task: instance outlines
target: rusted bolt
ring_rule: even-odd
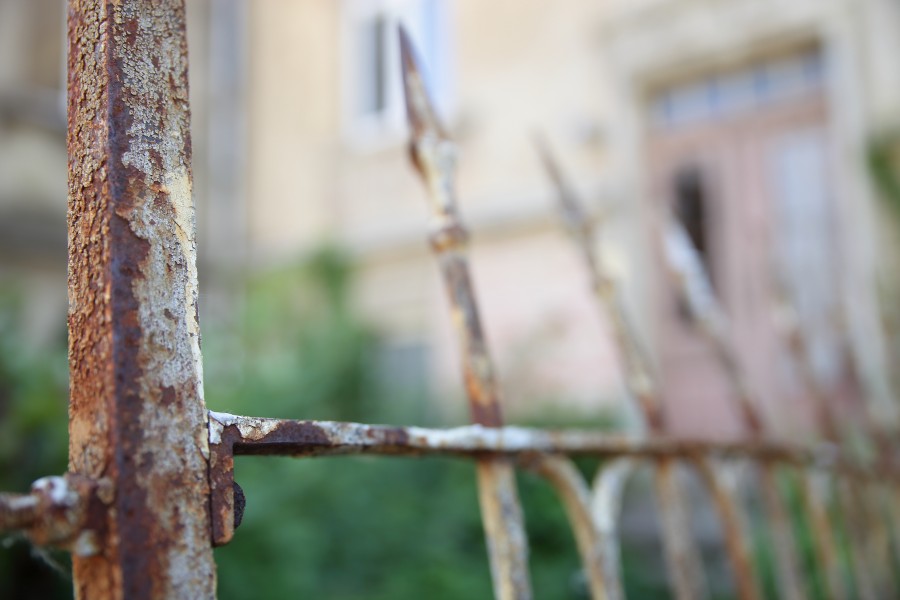
[[[104,505],[111,505],[115,497],[115,490],[114,485],[109,478],[104,477],[97,481],[96,496]]]
[[[236,530],[240,525],[242,521],[246,504],[246,497],[241,487],[237,482],[233,482],[234,498],[234,529]]]

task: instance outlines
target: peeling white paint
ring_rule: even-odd
[[[238,416],[227,413],[209,411],[209,440],[211,444],[221,443],[221,435],[225,427],[236,425],[242,438],[246,440],[258,440],[263,438],[284,422],[280,420]]]
[[[78,501],[79,496],[77,492],[69,488],[68,482],[64,477],[56,476],[50,476],[36,480],[31,487],[32,491],[46,495],[50,500],[53,505],[70,507],[75,505]]]

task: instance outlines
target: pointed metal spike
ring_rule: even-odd
[[[557,186],[563,183],[562,178],[561,170],[550,149],[546,136],[541,132],[535,132],[533,135],[533,141],[543,164],[548,174]]]
[[[406,104],[407,119],[412,131],[414,139],[419,139],[429,134],[441,140],[450,140],[439,119],[424,81],[422,63],[411,39],[406,29],[401,24],[398,29],[404,92]]]
[[[534,141],[545,169],[557,189],[557,197],[560,204],[561,211],[568,227],[576,230],[589,227],[590,223],[583,207],[573,194],[564,174],[549,145],[546,138],[541,132],[534,133]]]

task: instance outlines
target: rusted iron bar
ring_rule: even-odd
[[[595,228],[568,183],[558,162],[544,139],[537,137],[537,147],[546,171],[556,187],[557,196],[564,221],[584,261],[592,289],[601,309],[611,319],[616,344],[624,369],[624,378],[629,394],[643,420],[642,429],[646,435],[655,436],[664,434],[666,428],[656,381],[650,361],[625,308],[623,297],[615,280],[603,269],[594,249]],[[654,470],[654,479],[663,524],[662,535],[668,571],[676,597],[681,600],[700,600],[708,596],[701,562],[690,529],[690,523],[684,500],[684,493],[677,479],[677,465],[669,459],[661,459]]]
[[[210,536],[207,415],[203,400],[191,163],[184,0],[68,0],[68,189],[70,424],[69,471],[93,479],[108,478],[112,488],[96,555],[74,557],[75,597],[97,599],[198,599],[215,597],[215,573]]]
[[[698,328],[706,337],[734,388],[739,415],[749,437],[758,439],[763,435],[765,427],[756,405],[753,401],[753,394],[741,368],[736,355],[728,338],[729,334],[728,320],[713,292],[710,282],[695,248],[677,218],[666,211],[663,235],[664,254],[669,274],[676,286],[676,290],[685,301]]]
[[[777,461],[789,465],[824,469],[856,481],[877,480],[885,475],[845,460],[837,449],[830,446],[806,447],[774,442],[738,442],[726,443],[666,438],[644,439],[587,429],[546,430],[514,426],[492,427],[473,425],[443,429],[435,429],[411,426],[376,425],[347,422],[295,420],[238,416],[219,412],[209,412],[209,443],[214,449],[230,445],[232,455],[264,455],[309,457],[363,454],[419,456],[430,455],[482,456],[487,455],[524,456],[539,453],[608,458],[631,457],[654,459],[678,458],[690,461],[696,457]]]
[[[875,566],[867,557],[867,529],[865,523],[865,507],[862,499],[862,495],[856,485],[849,484],[844,481],[839,480],[834,482],[837,505],[840,510],[840,514],[848,539],[848,553],[858,596],[862,600],[878,600],[879,596],[876,592],[876,586],[872,572]]]
[[[883,482],[875,482],[863,489],[851,488],[847,495],[854,508],[862,507],[862,518],[856,522],[863,531],[852,532],[855,538],[864,546],[858,549],[859,554],[867,550],[864,564],[872,565],[862,577],[870,579],[861,586],[870,586],[875,596],[882,597],[890,596],[894,597],[900,594],[900,575],[891,555],[900,560],[900,520],[897,484],[888,480]],[[862,407],[862,419],[861,430],[868,437],[874,451],[875,469],[887,473],[895,473],[900,469],[897,436],[891,435],[889,422],[879,422],[870,400],[865,397]],[[866,600],[868,596],[861,591],[860,595]]]
[[[725,484],[724,479],[717,471],[715,466],[706,456],[694,460],[695,467],[711,493],[713,502],[720,517],[726,548],[734,573],[737,595],[742,600],[758,600],[762,597],[749,549],[749,536],[743,514],[732,490]]]
[[[102,479],[99,483],[77,475],[67,474],[63,476],[44,477],[34,482],[28,494],[0,493],[0,531],[22,531],[32,543],[41,546],[51,546],[71,551],[73,555],[84,557],[95,555],[100,551],[99,544],[105,506],[111,498],[111,487],[108,481]]]
[[[686,302],[699,329],[705,336],[715,353],[735,391],[738,411],[747,434],[752,440],[761,440],[765,434],[765,426],[751,388],[740,365],[737,354],[729,338],[728,321],[716,298],[697,252],[680,223],[666,211],[667,221],[664,236],[665,253],[671,275],[682,297]],[[778,490],[776,476],[771,463],[763,460],[757,464],[763,502],[768,518],[776,557],[775,564],[782,597],[788,600],[804,600],[806,593],[799,567],[799,554],[784,499]]]
[[[837,483],[837,500],[850,540],[850,558],[853,565],[858,594],[862,600],[872,600],[885,597],[895,597],[900,591],[900,574],[896,573],[890,558],[891,535],[895,550],[900,550],[900,538],[895,536],[897,524],[893,515],[895,508],[895,498],[883,498],[883,484],[873,481],[872,485],[860,487]],[[876,421],[869,401],[865,398],[862,407],[862,420],[860,431],[869,439],[874,451],[874,470],[885,473],[897,472],[895,441],[888,436],[883,426]],[[889,580],[893,583],[894,589],[889,589]],[[844,435],[853,435],[848,431]]]
[[[829,598],[840,599],[848,597],[841,571],[834,530],[828,511],[828,491],[831,486],[828,474],[812,469],[801,472],[800,488],[803,505],[808,515],[814,541],[814,551],[822,573],[824,588]]]
[[[606,462],[596,473],[592,487],[592,500],[591,505],[594,524],[601,537],[602,549],[603,567],[607,583],[608,596],[610,600],[624,600],[624,592],[622,588],[621,559],[618,524],[621,513],[622,500],[626,484],[635,467],[633,458],[627,457],[619,457]]]
[[[685,490],[678,478],[678,464],[673,458],[663,458],[655,465],[654,480],[657,497],[659,501],[663,543],[672,582],[673,589],[680,600],[707,598],[708,593],[701,560],[696,545],[696,540],[692,530]]]
[[[814,374],[808,346],[795,309],[788,299],[784,286],[776,278],[775,293],[783,335],[805,388],[813,401],[818,432],[822,439],[835,445],[839,444],[842,433],[828,397]],[[812,490],[810,477],[805,477],[803,495],[804,506],[817,525],[814,531],[815,547],[818,561],[826,574],[826,582],[833,597],[846,597],[840,575],[836,549],[828,546],[835,543],[831,520],[827,518],[827,498],[823,491]],[[837,508],[843,518],[844,526],[848,530],[850,565],[853,570],[858,594],[862,599],[872,598],[874,591],[868,566],[863,558],[862,538],[864,534],[859,531],[859,519],[853,516],[860,512],[860,500],[858,494],[845,492],[838,481],[832,486]]]
[[[630,467],[618,468],[634,458],[662,461],[683,460],[697,466],[707,483],[723,520],[728,550],[734,564],[742,598],[759,598],[737,508],[709,461],[738,457],[774,461],[784,464],[830,472],[855,485],[884,476],[880,473],[867,470],[845,461],[833,447],[804,448],[766,443],[741,443],[727,444],[660,438],[651,440],[614,435],[594,430],[546,430],[515,427],[484,427],[479,425],[442,429],[320,421],[301,421],[247,417],[211,412],[209,416],[213,528],[214,538],[219,545],[230,540],[235,526],[233,455],[271,455],[305,457],[367,454],[397,456],[457,456],[477,459],[502,456],[510,463],[539,471],[556,487],[572,520],[580,549],[584,557],[593,593],[606,592],[602,597],[622,599],[617,548],[614,544],[621,492]],[[582,455],[616,459],[598,474],[590,501],[592,527],[586,528],[585,491],[572,467],[560,458],[564,455]],[[600,558],[602,575],[592,569]]]
[[[526,466],[543,476],[556,490],[561,499],[569,519],[584,566],[591,597],[595,599],[603,598],[611,600],[609,579],[604,569],[604,550],[602,533],[597,529],[591,513],[591,493],[582,475],[569,458],[562,455],[538,455],[532,460],[526,459]],[[616,573],[615,580],[620,577]]]
[[[805,388],[813,402],[815,414],[815,424],[819,434],[823,439],[836,444],[840,442],[841,432],[831,403],[813,371],[807,341],[799,322],[799,317],[795,308],[789,300],[785,287],[776,281],[774,294],[779,317],[778,322],[781,327],[781,335],[784,340]]]
[[[777,474],[774,462],[762,461],[757,464],[763,505],[769,520],[768,525],[774,551],[775,565],[782,596],[790,600],[804,600],[807,596],[806,587],[800,569],[799,549],[796,542],[795,533],[789,511],[778,485]]]
[[[26,494],[0,493],[0,531],[8,531],[29,528],[40,519],[40,498],[34,494]]]
[[[895,561],[900,561],[900,505],[898,493],[900,490],[896,481],[889,480],[882,482],[879,486],[882,511],[888,524],[889,544],[890,557],[892,556]],[[895,585],[895,589],[900,590],[900,573],[896,569],[892,569]],[[896,565],[898,562],[889,562],[889,565]]]
[[[619,352],[631,401],[636,403],[639,415],[643,418],[643,425],[649,433],[655,435],[661,433],[665,427],[656,381],[650,361],[630,319],[617,283],[602,267],[594,248],[596,234],[594,224],[584,211],[545,140],[539,137],[536,143],[545,170],[555,186],[561,214],[568,230],[585,264],[591,289],[597,299],[603,313],[611,319],[616,346]]]
[[[414,49],[406,31],[400,28],[399,33],[403,79],[408,121],[411,129],[411,159],[428,190],[432,221],[430,244],[442,271],[460,344],[465,383],[473,422],[489,427],[502,426],[500,398],[471,283],[465,249],[467,234],[457,213],[455,193],[456,147],[440,123],[427,92]],[[495,596],[499,599],[526,599],[532,596],[527,563],[528,545],[515,480],[513,465],[503,458],[486,457],[477,462],[479,497],[489,553]]]

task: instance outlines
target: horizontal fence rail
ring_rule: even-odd
[[[692,495],[684,475],[691,472],[716,514],[736,596],[744,600],[762,598],[761,565],[754,551],[751,527],[768,524],[779,597],[791,600],[810,597],[812,586],[795,533],[797,520],[778,481],[785,474],[799,480],[801,515],[811,524],[814,561],[825,597],[876,600],[900,595],[900,482],[894,438],[866,412],[862,428],[873,449],[869,458],[852,449],[850,427],[842,427],[810,367],[809,353],[798,327],[785,329],[796,365],[816,403],[819,439],[793,444],[772,439],[751,383],[741,370],[738,352],[728,341],[729,325],[710,288],[696,252],[675,219],[663,213],[660,238],[672,283],[730,379],[745,438],[725,444],[674,437],[662,409],[662,384],[631,320],[620,288],[595,252],[597,224],[582,207],[546,142],[537,145],[599,310],[610,319],[628,393],[642,424],[633,436],[577,429],[548,430],[505,425],[500,393],[481,323],[465,250],[467,235],[457,210],[455,194],[456,146],[432,107],[413,45],[404,31],[399,34],[413,165],[428,191],[431,224],[429,240],[450,301],[473,425],[445,429],[239,416],[205,409],[200,361],[183,1],[69,0],[69,57],[70,417],[70,474],[38,480],[27,494],[0,494],[0,530],[21,530],[36,544],[65,548],[73,553],[76,598],[211,598],[216,596],[212,548],[233,541],[244,510],[245,496],[235,481],[235,456],[454,456],[476,464],[481,511],[495,597],[504,600],[531,599],[527,538],[515,480],[516,470],[535,472],[555,490],[570,522],[591,598],[619,600],[625,597],[619,542],[624,491],[635,472],[649,469],[660,514],[660,536],[669,586],[677,600],[710,598],[712,589],[692,522]],[[603,459],[594,477],[586,479],[571,460],[582,455]],[[748,487],[759,491],[763,516],[754,517],[748,507]]]
[[[631,457],[652,459],[709,457],[715,459],[750,458],[763,461],[776,461],[797,467],[821,469],[854,478],[878,480],[892,473],[873,466],[865,467],[843,456],[837,448],[828,444],[813,447],[774,442],[720,442],[696,441],[680,438],[640,438],[587,429],[565,429],[553,430],[513,426],[489,427],[474,425],[443,429],[330,421],[312,421],[249,417],[209,411],[210,444],[214,447],[230,446],[233,455],[266,455],[308,457],[356,454],[399,455],[448,455],[471,456],[482,454],[526,455],[530,452],[605,457]]]

